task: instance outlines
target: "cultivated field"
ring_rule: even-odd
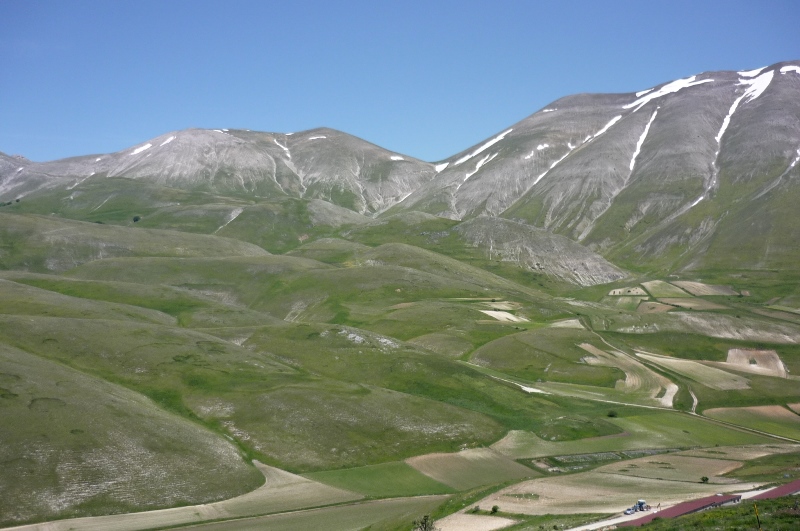
[[[642,296],[647,297],[647,293],[640,287],[626,287],[624,288],[619,288],[611,290],[608,294],[610,296],[629,296],[627,297]]]
[[[709,388],[719,390],[725,390],[748,389],[750,384],[746,378],[712,367],[708,366],[696,361],[674,358],[652,354],[637,352],[637,356],[656,364],[695,381]]]
[[[789,409],[781,406],[755,406],[753,407],[731,408],[721,408],[705,410],[704,414],[712,418],[723,420],[739,425],[778,435],[800,441],[800,415]]]
[[[659,302],[649,301],[643,301],[638,305],[636,309],[638,313],[645,314],[650,314],[665,313],[675,309],[675,307],[667,304],[663,304]]]
[[[505,528],[515,524],[517,520],[504,517],[500,517],[484,515],[479,515],[460,513],[456,513],[435,522],[436,527],[441,531],[493,531]]]
[[[617,383],[616,389],[622,390],[627,394],[636,395],[630,399],[636,402],[637,398],[644,397],[650,399],[656,404],[668,408],[672,407],[673,399],[678,390],[678,386],[665,377],[653,371],[634,358],[616,350],[603,350],[587,343],[581,343],[579,347],[593,355],[584,359],[588,364],[616,367],[625,372],[626,379]]]
[[[539,473],[489,449],[476,449],[463,451],[453,454],[430,454],[407,459],[406,462],[420,472],[439,482],[458,490],[464,490],[483,485],[498,483],[511,480],[537,476]]]
[[[725,309],[728,307],[699,298],[671,297],[673,298],[661,297],[659,301],[666,304],[686,309],[707,311],[712,310],[720,310]]]
[[[482,508],[498,505],[503,512],[538,515],[543,514],[604,513],[609,514],[621,512],[639,499],[645,499],[651,506],[672,504],[688,499],[707,496],[721,491],[720,484],[704,484],[699,481],[699,476],[693,474],[684,481],[669,481],[596,471],[537,479],[523,482],[501,490],[477,502]],[[727,485],[724,490],[748,490],[754,487],[754,483],[739,483],[735,485]]]
[[[678,287],[664,281],[658,280],[643,282],[642,285],[652,297],[660,299],[661,298],[691,297],[691,295]]]
[[[775,350],[763,350],[729,349],[725,364],[717,364],[722,368],[728,367],[736,370],[758,374],[783,378],[787,378],[787,372],[783,363]]]
[[[619,435],[589,438],[573,441],[562,441],[556,442],[544,440],[531,433],[522,431],[512,431],[505,437],[493,445],[493,449],[514,459],[589,453],[664,448],[682,448],[698,446],[724,446],[750,444],[768,444],[776,442],[773,438],[733,429],[693,416],[682,413],[661,411],[643,412],[639,414],[632,414],[607,420],[624,431]]]
[[[740,294],[728,286],[704,284],[700,282],[686,281],[672,281],[671,284],[675,285],[695,296],[737,296]]]
[[[661,454],[627,461],[614,463],[600,467],[595,471],[610,474],[619,474],[636,477],[672,481],[695,482],[704,476],[710,478],[710,482],[720,484],[728,484],[734,482],[727,478],[718,477],[742,466],[742,461],[726,460],[717,457],[708,458],[680,455]]]
[[[317,472],[305,474],[306,478],[339,488],[373,497],[395,497],[453,493],[453,489],[425,475],[403,462],[388,463],[345,469]]]

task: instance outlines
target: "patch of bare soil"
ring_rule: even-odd
[[[726,362],[730,364],[746,366],[750,368],[756,367],[764,371],[770,372],[777,376],[785,378],[787,374],[786,368],[775,350],[729,349]]]
[[[493,531],[508,527],[516,523],[518,521],[509,518],[459,513],[455,513],[435,522],[436,527],[442,531]]]

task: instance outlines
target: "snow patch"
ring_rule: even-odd
[[[629,166],[631,172],[633,172],[635,161],[641,150],[642,145],[648,134],[650,128],[657,114],[659,107],[653,113],[644,130],[638,141]]]
[[[744,77],[754,77],[758,75],[767,66],[748,71],[743,71],[737,72],[738,75]]]
[[[475,156],[481,153],[503,139],[509,133],[514,129],[512,128],[507,130],[491,140],[487,142],[473,152],[457,160],[453,165],[458,165]]]
[[[637,92],[636,91],[636,96],[637,98],[642,96],[654,90],[654,88],[652,88],[645,90]]]
[[[168,144],[173,141],[176,137],[175,136],[171,136],[163,142],[159,147],[163,147],[163,146]]]
[[[604,133],[617,122],[623,117],[619,115],[613,118],[599,131],[594,135],[590,138],[596,138],[603,134]]]
[[[765,90],[773,78],[774,71],[770,71],[751,80],[747,80],[741,79],[738,84],[741,85],[750,85],[746,91],[734,101],[728,113],[724,119],[721,127],[716,137],[716,142],[720,143],[723,135],[729,124],[731,118],[741,102],[746,99],[745,103],[752,101],[761,95]],[[719,146],[716,154],[719,155]]]
[[[438,164],[434,166],[436,173],[438,173],[442,171],[449,166],[449,162],[443,162],[445,163]]]
[[[401,156],[393,155],[395,156],[390,156],[390,160],[397,161],[401,161],[406,160]]]
[[[462,183],[467,181],[469,178],[480,170],[480,168],[495,158],[499,153],[495,153],[493,154],[488,154],[476,164],[474,171],[466,173]],[[461,185],[456,189],[460,188]]]
[[[800,74],[800,66],[793,65],[789,65],[787,66],[781,67],[780,71],[782,75],[792,71],[797,73]]]
[[[145,144],[145,145],[135,149],[130,155],[135,155],[140,153],[152,147],[152,144],[149,143]]]
[[[291,158],[291,154],[287,146],[285,146],[279,143],[277,139],[273,139],[275,144],[279,146],[285,153],[290,160]]]
[[[557,108],[551,108],[553,109],[548,108],[546,109],[544,109],[540,112],[546,113],[553,112],[557,111]]]
[[[314,140],[321,139],[325,139],[328,137],[324,136],[314,136],[307,139],[308,140]]]
[[[17,173],[21,172],[24,168],[25,167],[19,167],[16,171]]]
[[[95,159],[95,162],[98,162],[102,159],[99,157]]]
[[[774,71],[770,71],[758,76],[752,80],[740,80],[739,85],[750,85],[743,95],[745,98],[745,103],[752,101],[760,96],[766,89],[772,80],[774,75]]]
[[[686,88],[714,81],[713,79],[696,80],[697,75],[692,77],[677,80],[669,83],[663,86],[659,89],[652,92],[647,93],[633,102],[623,106],[624,109],[636,107],[633,112],[635,112],[650,101]]]
[[[536,151],[540,151],[549,147],[550,147],[549,144],[544,143],[546,144],[541,144],[537,146],[535,150],[525,157],[525,161],[526,160],[530,159],[534,155]]]
[[[575,148],[570,144],[572,143],[568,143],[569,151],[562,156],[562,157],[551,164],[552,165],[536,178],[532,186],[537,184],[541,179],[545,177],[547,173],[555,167],[567,157]]]

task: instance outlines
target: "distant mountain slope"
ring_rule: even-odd
[[[499,216],[528,223],[569,237],[628,263],[674,261],[685,265],[692,262],[693,251],[707,247],[713,234],[735,234],[745,237],[758,255],[747,260],[751,264],[772,264],[776,246],[790,247],[780,235],[795,216],[781,203],[794,192],[800,154],[800,65],[781,63],[749,72],[710,72],[678,80],[633,94],[568,96],[436,167],[442,171],[393,210],[419,210],[454,219],[466,219],[477,216]],[[761,230],[731,228],[742,215],[752,219],[749,205],[753,200],[769,219],[775,214],[788,223],[760,222]],[[769,252],[763,242],[772,241]]]
[[[163,186],[253,197],[299,197],[324,200],[360,213],[377,213],[400,201],[434,175],[432,164],[394,153],[347,134],[330,129],[316,129],[295,134],[262,133],[245,130],[213,130],[191,129],[166,134],[114,154],[86,156],[28,165],[20,171],[4,162],[0,170],[0,195],[12,197],[26,195],[35,190],[57,186],[73,187],[92,176],[121,177],[144,180]]]
[[[169,190],[208,194],[208,199],[194,198],[192,204],[231,204],[227,211],[246,213],[225,231],[232,234],[244,227],[258,227],[257,211],[228,201],[317,200],[371,217],[415,211],[460,221],[481,217],[502,218],[564,236],[626,268],[700,268],[727,265],[738,267],[779,267],[794,261],[800,237],[794,229],[800,222],[795,204],[800,163],[800,62],[795,60],[748,71],[705,72],[630,94],[583,94],[564,97],[486,140],[435,165],[397,154],[346,134],[326,128],[284,134],[220,129],[171,132],[117,153],[35,163],[0,154],[0,201],[41,196],[43,188],[50,191],[49,202],[33,212],[66,215],[71,206],[96,196],[80,197],[86,187],[111,178],[157,187],[164,198]],[[146,205],[150,223],[183,228],[190,214],[181,201],[173,202],[156,212],[153,203]],[[309,236],[303,226],[277,243],[248,229],[247,240],[285,251]],[[331,225],[364,221],[344,218],[341,210],[329,213],[339,220]],[[121,213],[124,195],[114,198],[114,207]],[[230,220],[226,217],[213,227],[218,231]],[[92,203],[93,213],[110,207]],[[89,220],[87,212],[76,217]]]

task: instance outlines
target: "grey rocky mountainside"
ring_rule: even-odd
[[[795,227],[800,226],[798,177],[800,169],[800,62],[793,60],[750,71],[705,72],[630,94],[584,94],[565,97],[480,143],[435,165],[392,152],[330,128],[291,134],[264,133],[241,130],[191,130],[169,133],[114,154],[86,156],[50,162],[17,164],[4,155],[0,161],[0,201],[60,187],[71,189],[90,178],[119,177],[175,188],[246,197],[318,199],[372,217],[415,210],[458,221],[482,220],[461,229],[466,240],[534,269],[565,250],[565,242],[580,243],[584,252],[621,274],[595,252],[624,267],[643,265],[691,268],[726,266],[776,267],[794,259],[800,240]],[[573,281],[595,283],[590,273],[565,264]]]

